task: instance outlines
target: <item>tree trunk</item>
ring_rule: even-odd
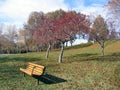
[[[7,50],[7,54],[10,54],[10,50]]]
[[[68,42],[66,42],[66,47],[68,47]]]
[[[16,47],[17,49],[16,53],[19,53],[19,47],[18,46]]]
[[[51,49],[51,45],[50,42],[46,53],[46,59],[48,59],[49,55],[50,47]]]
[[[29,51],[29,47],[30,46],[26,45],[26,50],[27,54]]]
[[[59,63],[62,63],[62,58],[64,50],[64,44],[65,43],[61,42],[61,51],[59,57]]]
[[[73,43],[73,42],[74,41],[70,41],[71,47]]]
[[[102,56],[104,57],[104,42],[102,42],[101,47]]]
[[[36,52],[40,52],[39,47],[38,45],[35,45],[35,50]]]

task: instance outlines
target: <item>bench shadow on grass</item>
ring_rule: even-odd
[[[49,74],[44,74],[46,75],[38,76],[33,76],[34,78],[39,80],[39,82],[42,82],[46,84],[55,84],[65,82],[67,82],[67,80],[54,76]]]

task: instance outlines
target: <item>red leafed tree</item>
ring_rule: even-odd
[[[48,48],[46,53],[46,57],[47,59],[49,55],[49,51],[51,47],[51,43],[53,43],[55,41],[53,37],[52,26],[52,20],[46,16],[44,15],[45,16],[41,16],[43,17],[40,24],[39,22],[38,25],[34,31],[33,29],[33,32],[34,38],[37,43],[37,44],[41,44],[43,46],[44,45],[48,45]]]
[[[60,18],[54,21],[54,26],[53,24],[54,28],[53,30],[54,34],[54,38],[61,43],[61,51],[59,57],[59,63],[63,62],[62,61],[62,58],[64,50],[64,44],[66,41],[70,41],[70,40],[75,38],[76,34],[84,32],[86,32],[88,28],[89,27],[85,25],[86,21],[87,23],[85,15],[78,13],[77,13],[74,11],[70,11],[68,12]]]
[[[62,59],[64,48],[64,43],[67,41],[69,41],[75,38],[76,34],[87,33],[88,31],[88,26],[89,28],[88,22],[90,22],[86,20],[86,16],[82,14],[78,13],[77,13],[74,11],[65,12],[61,10],[56,11],[51,13],[46,14],[35,12],[31,14],[28,22],[29,23],[28,26],[31,31],[34,38],[37,43],[42,45],[47,44],[49,45],[47,46],[49,46],[47,51],[46,58],[48,57],[49,53],[50,45],[53,43],[60,42],[61,44],[61,51],[59,57],[59,63],[63,62],[62,61]]]
[[[54,39],[54,32],[52,31],[53,29],[53,20],[51,18],[47,17],[46,16],[43,22],[42,28],[44,28],[44,29],[41,33],[43,34],[40,36],[39,37],[43,38],[42,39],[44,44],[47,44],[48,48],[47,49],[46,56],[46,60],[48,58],[50,49],[52,44],[53,43],[57,41]],[[41,30],[41,27],[40,28]],[[42,36],[43,37],[41,37],[41,36]]]
[[[27,22],[24,26],[25,33],[26,32],[28,32],[29,36],[28,34],[26,38],[32,38],[33,41],[36,41],[35,45],[37,46],[38,44],[39,46],[43,43],[40,44],[38,41],[38,38],[36,36],[36,32],[37,32],[37,35],[41,33],[38,32],[37,31],[40,30],[37,28],[41,26],[44,19],[44,13],[42,12],[32,12],[29,16],[29,18]],[[40,40],[42,41],[41,38]],[[41,27],[41,29],[42,29],[42,28]]]

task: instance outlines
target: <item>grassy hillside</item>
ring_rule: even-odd
[[[101,57],[101,51],[99,46],[97,43],[88,45],[80,45],[72,47],[66,48],[64,52],[63,60],[63,64],[58,64],[58,60],[59,50],[53,51],[51,51],[49,59],[45,59],[44,56],[45,56],[45,52],[35,53],[19,54],[13,55],[1,55],[0,58],[0,90],[120,90],[120,41],[118,40],[115,40],[111,41],[107,41],[105,44],[105,58]],[[41,79],[40,83],[37,87],[36,85],[36,79],[27,75],[24,77],[22,72],[18,71],[20,67],[25,67],[27,62],[31,62],[39,64],[46,66],[46,69],[45,73],[46,73]]]

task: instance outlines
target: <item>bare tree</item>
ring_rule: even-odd
[[[6,28],[7,32],[5,35],[9,42],[8,45],[9,45],[8,48],[8,53],[12,52],[13,54],[14,52],[14,50],[16,46],[15,44],[16,40],[16,34],[17,34],[16,30],[16,26],[12,25],[10,25],[6,27],[7,29]]]
[[[115,15],[115,17],[120,19],[119,15],[120,17],[120,0],[110,0],[108,3],[108,5],[106,5],[109,10],[110,13]]]
[[[92,27],[90,31],[89,38],[90,39],[96,42],[98,42],[101,48],[102,54],[102,56],[104,56],[104,52],[105,44],[104,46],[105,41],[109,38],[109,32],[108,27],[105,21],[104,22],[104,18],[99,15],[94,22]]]

